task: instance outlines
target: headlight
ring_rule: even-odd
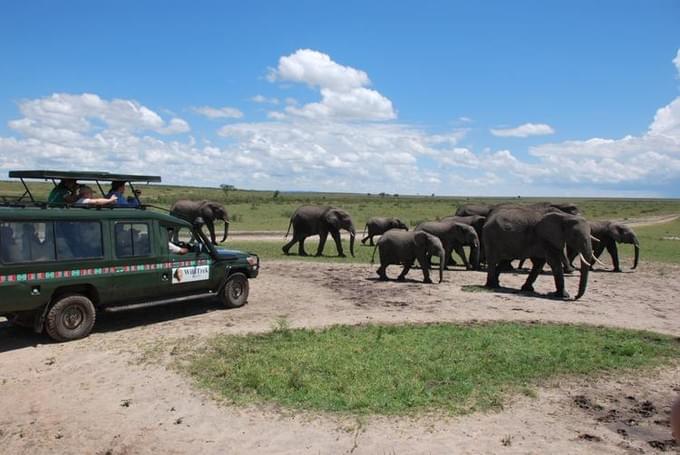
[[[256,256],[248,256],[247,259],[247,263],[252,267],[256,267],[258,263],[258,257]]]

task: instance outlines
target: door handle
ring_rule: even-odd
[[[162,280],[164,281],[168,281],[170,277],[169,273],[163,273],[161,277]]]

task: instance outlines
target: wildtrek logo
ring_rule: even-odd
[[[126,265],[107,267],[74,269],[68,270],[41,272],[32,272],[13,274],[0,275],[0,284],[33,281],[43,281],[56,279],[75,278],[90,276],[98,276],[159,270],[174,269],[182,267],[210,266],[210,260],[194,260],[192,261],[181,261]]]

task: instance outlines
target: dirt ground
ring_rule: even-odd
[[[376,281],[375,265],[278,261],[264,263],[260,276],[251,282],[250,303],[241,309],[225,310],[215,301],[186,303],[122,313],[101,315],[90,338],[60,345],[0,321],[0,453],[86,453],[109,454],[142,453],[311,453],[397,454],[406,453],[655,453],[679,450],[670,440],[669,407],[671,396],[680,394],[680,367],[676,365],[642,373],[592,378],[555,380],[537,387],[536,397],[510,397],[502,411],[455,417],[432,415],[417,417],[355,417],[291,411],[270,406],[237,407],[220,402],[192,386],[189,380],[166,365],[178,340],[193,336],[196,343],[213,334],[269,331],[278,318],[286,317],[292,327],[319,327],[336,324],[504,320],[572,322],[650,330],[673,335],[680,334],[680,266],[642,263],[636,272],[612,273],[603,270],[592,273],[587,293],[580,301],[554,301],[543,296],[554,287],[551,275],[540,276],[536,284],[537,295],[514,294],[526,277],[523,273],[501,275],[502,292],[467,292],[467,285],[482,285],[485,274],[455,269],[446,273],[444,283],[424,286],[420,270],[412,270],[406,283]],[[579,274],[567,278],[568,289],[575,295]],[[164,356],[148,356],[148,350],[159,346]],[[387,273],[395,278],[399,269],[393,266]]]

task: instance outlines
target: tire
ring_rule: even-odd
[[[32,328],[34,324],[35,318],[36,316],[34,312],[27,312],[23,313],[16,313],[8,316],[8,320],[10,324],[17,327],[26,328]]]
[[[247,277],[242,273],[235,273],[229,277],[227,281],[221,296],[224,304],[227,308],[237,308],[242,306],[247,302],[249,291],[249,282]]]
[[[46,316],[45,325],[45,329],[49,336],[57,341],[70,341],[85,337],[89,335],[94,325],[96,316],[95,308],[90,299],[82,295],[68,295],[60,298],[50,308]]]

